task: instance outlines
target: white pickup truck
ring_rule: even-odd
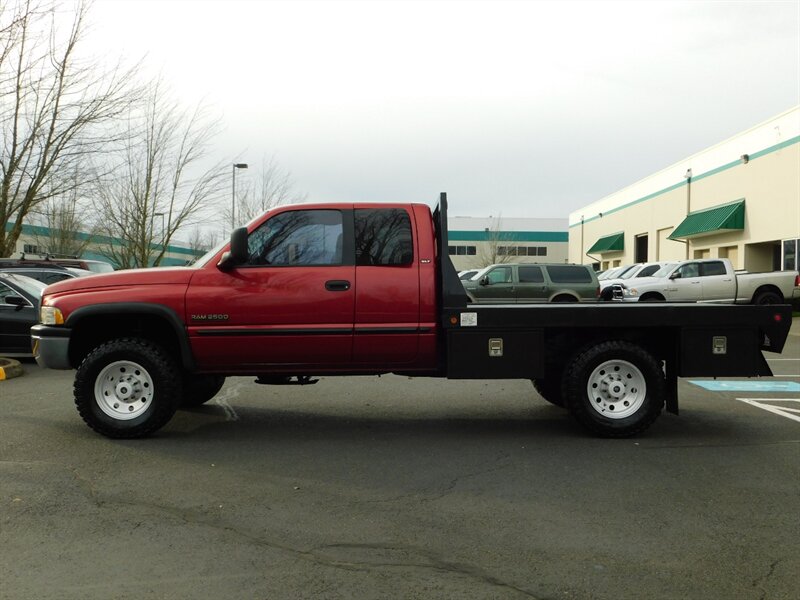
[[[794,298],[800,297],[800,275],[794,271],[782,271],[759,273],[736,272],[728,259],[700,259],[681,261],[665,267],[650,277],[630,279],[614,286],[614,299],[630,302],[639,301],[686,301],[749,304],[779,304],[788,303]]]

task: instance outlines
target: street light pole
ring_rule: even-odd
[[[232,196],[231,219],[231,234],[235,226],[235,213],[236,191],[236,173],[237,169],[248,169],[248,163],[234,163],[232,166]]]
[[[162,248],[163,248],[165,237],[165,213],[163,212],[157,212],[153,214],[155,215],[153,216],[160,216],[161,218],[161,228]]]

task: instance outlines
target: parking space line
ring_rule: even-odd
[[[797,403],[800,407],[800,398],[789,399],[767,398],[761,398],[757,399],[749,398],[736,398],[738,400],[769,412],[795,421],[800,422],[800,409],[789,406],[785,407],[781,407],[775,406],[770,403]]]
[[[800,383],[789,381],[773,381],[760,379],[758,380],[749,379],[747,380],[689,380],[690,383],[707,390],[722,392],[726,391],[733,392],[777,392],[781,393],[794,392],[800,392]]]

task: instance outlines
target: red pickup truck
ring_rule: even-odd
[[[792,320],[790,306],[729,306],[686,304],[591,304],[471,305],[447,253],[447,202],[444,193],[434,213],[424,204],[310,204],[278,207],[231,235],[231,240],[188,267],[124,271],[56,283],[44,291],[39,324],[32,329],[34,355],[42,367],[77,370],[73,391],[79,414],[92,429],[111,438],[134,438],[149,435],[165,425],[179,407],[206,403],[220,390],[225,376],[252,375],[265,384],[308,384],[317,376],[393,373],[466,379],[530,378],[544,399],[568,409],[580,423],[596,434],[615,437],[635,435],[650,426],[665,407],[676,414],[678,376],[749,376],[772,375],[760,350],[781,352]]]

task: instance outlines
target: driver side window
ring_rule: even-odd
[[[506,283],[511,283],[511,267],[500,267],[495,269],[494,269],[487,274],[489,284]]]
[[[281,213],[269,219],[248,236],[248,258],[245,266],[291,266],[336,265],[342,264],[342,212],[337,210],[298,210]]]
[[[692,278],[699,277],[699,263],[689,263],[689,264],[682,265],[678,271],[680,278]]]

